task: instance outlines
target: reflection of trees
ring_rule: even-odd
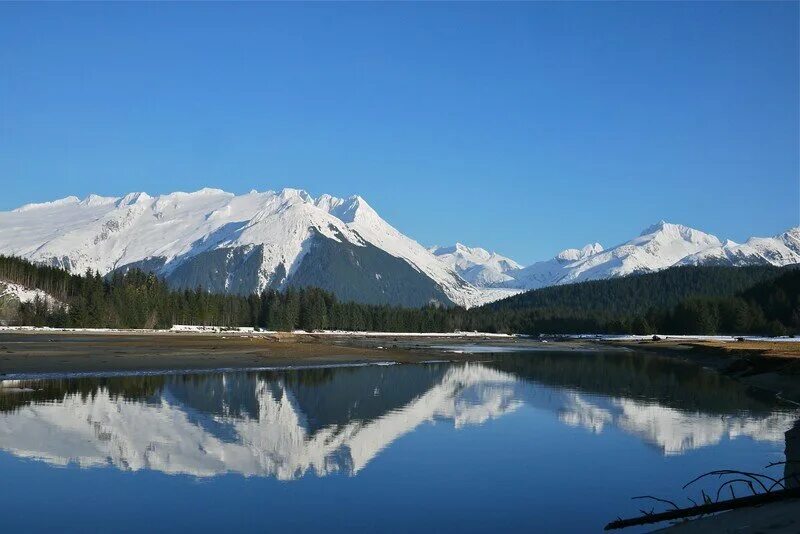
[[[91,377],[63,379],[13,381],[13,388],[0,388],[0,412],[9,412],[31,403],[48,402],[58,401],[69,395],[79,394],[83,400],[95,397],[100,390],[107,390],[111,397],[129,401],[146,400],[153,398],[161,391],[166,379],[163,375],[116,377],[103,378]]]
[[[744,410],[756,413],[770,413],[776,405],[767,395],[759,396],[740,383],[730,378],[713,371],[705,370],[694,364],[670,358],[630,352],[562,352],[537,352],[515,357],[502,356],[494,359],[489,365],[522,378],[544,384],[576,389],[586,393],[617,397],[629,397],[639,399],[652,399],[661,405],[682,410],[700,411],[712,414],[730,414]]]
[[[346,422],[351,419],[368,420],[405,404],[439,381],[448,367],[445,363],[428,365],[376,366],[302,369],[282,371],[117,377],[20,381],[13,393],[0,389],[0,413],[34,402],[57,401],[74,392],[88,398],[105,388],[111,396],[131,400],[156,401],[163,392],[198,411],[236,416],[257,416],[258,404],[252,395],[255,381],[282,382],[292,393],[305,413],[311,414],[312,426]],[[619,352],[544,352],[496,357],[489,365],[524,379],[547,385],[572,388],[585,393],[656,400],[664,406],[713,414],[729,414],[740,411],[762,414],[771,412],[775,404],[767,396],[758,397],[745,386],[731,379],[693,364],[659,356]]]

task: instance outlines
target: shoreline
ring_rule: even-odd
[[[298,339],[290,335],[250,336],[241,334],[217,333],[166,333],[18,331],[14,332],[0,331],[0,379],[11,379],[20,376],[62,377],[71,376],[208,372],[221,369],[234,370],[310,367],[388,363],[417,363],[430,358],[410,351],[342,346],[331,343],[317,343],[310,339]]]
[[[66,377],[205,372],[228,370],[268,370],[379,364],[427,363],[431,361],[475,361],[486,354],[448,350],[448,346],[490,340],[492,344],[513,346],[534,344],[505,336],[498,338],[481,334],[413,336],[396,335],[372,336],[333,335],[329,333],[237,332],[114,331],[91,330],[13,329],[0,329],[0,379],[37,378],[62,378]]]
[[[733,337],[713,336],[664,336],[656,341],[644,336],[561,336],[537,339],[519,336],[473,332],[442,333],[282,332],[138,330],[63,329],[0,327],[0,379],[35,376],[52,377],[207,372],[217,370],[267,370],[350,365],[420,363],[431,361],[472,361],[488,354],[515,351],[588,351],[631,350],[684,360],[708,368],[791,402],[800,403],[800,339],[767,340],[752,338],[737,342]]]

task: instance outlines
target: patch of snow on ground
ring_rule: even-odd
[[[7,282],[0,282],[0,297],[10,296],[22,303],[33,302],[37,296],[51,304],[58,302],[52,297],[43,291],[36,289],[31,289],[21,285]]]

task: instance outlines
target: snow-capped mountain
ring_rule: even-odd
[[[487,289],[505,289],[511,293],[558,285],[658,271],[678,264],[683,260],[703,252],[720,248],[723,244],[717,237],[686,226],[661,221],[644,230],[639,236],[609,249],[604,249],[600,243],[590,243],[579,249],[573,248],[564,250],[551,259],[534,263],[526,267],[500,270],[491,261],[491,257],[504,258],[496,254],[491,255],[482,249],[471,249],[457,246],[446,249],[431,249],[445,264],[452,267],[476,287]],[[469,276],[477,271],[484,276]],[[704,264],[704,259],[698,258],[698,264]],[[482,251],[484,256],[472,251]]]
[[[368,302],[419,305],[434,301],[469,306],[482,302],[482,294],[418,243],[400,233],[382,219],[360,196],[343,199],[323,195],[316,199],[301,190],[285,189],[279,192],[255,192],[238,196],[216,189],[205,189],[192,193],[179,192],[155,197],[135,192],[119,198],[92,195],[80,201],[76,196],[41,204],[30,204],[9,212],[0,213],[0,252],[81,272],[90,269],[104,273],[136,267],[155,272],[177,287],[195,287],[200,285],[212,291],[250,293],[273,287],[316,285],[337,293],[341,298]]]
[[[467,265],[468,254],[458,255],[458,251],[452,252],[448,249],[436,249],[434,253],[474,285],[486,291],[503,288],[511,293],[556,285],[611,278],[658,271],[677,265],[724,265],[731,266],[766,265],[783,266],[800,263],[800,226],[771,238],[751,238],[743,245],[728,241],[724,244],[715,236],[686,226],[661,221],[644,230],[639,236],[606,250],[598,243],[589,244],[580,249],[566,249],[551,259],[535,263],[520,269],[490,270],[494,276],[468,277],[472,270],[480,268],[480,264],[459,271],[458,259]]]
[[[490,287],[515,279],[506,272],[522,269],[521,265],[507,257],[477,247],[471,248],[457,242],[454,246],[444,247],[435,246],[429,249],[440,261],[455,271],[465,280],[479,287]]]
[[[603,247],[599,243],[587,244],[587,245],[580,249],[573,248],[564,250],[550,260],[537,262],[514,273],[514,279],[504,285],[523,290],[536,289],[557,284],[568,274],[570,266],[576,262],[603,251]]]
[[[245,294],[290,286],[318,286],[333,292],[344,300],[414,306],[435,302],[469,307],[540,287],[651,272],[677,265],[784,265],[800,263],[800,227],[771,238],[751,238],[745,244],[722,243],[717,237],[689,227],[661,221],[627,242],[605,250],[599,243],[562,251],[554,258],[524,267],[501,254],[462,245],[427,249],[388,224],[359,195],[341,199],[326,194],[315,199],[303,190],[289,189],[236,195],[216,189],[203,189],[193,193],[178,192],[155,197],[140,192],[118,197],[90,196],[82,200],[74,196],[42,204],[29,204],[9,212],[0,212],[0,252],[82,273],[88,269],[105,274],[134,267],[157,273],[176,288],[201,286],[211,291]]]
[[[729,240],[724,245],[707,249],[682,259],[680,265],[717,265],[734,266],[757,265],[771,265],[782,266],[800,263],[800,227],[796,227],[776,236],[767,238],[755,237],[749,239],[742,245]]]
[[[644,230],[638,237],[620,245],[580,258],[570,264],[564,276],[556,282],[560,284],[581,281],[603,279],[639,273],[653,272],[673,266],[685,257],[713,247],[721,246],[721,242],[717,237],[685,226],[662,221]]]

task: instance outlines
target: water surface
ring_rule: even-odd
[[[77,531],[274,530],[367,530],[398,531],[484,530],[597,531],[617,516],[636,515],[644,505],[629,498],[644,493],[685,500],[698,495],[679,488],[695,475],[721,467],[767,472],[765,463],[784,460],[785,432],[798,432],[798,412],[766,398],[756,397],[738,383],[698,367],[652,356],[627,353],[536,352],[487,356],[484,362],[146,376],[6,381],[0,389],[0,472],[6,492],[0,504],[4,528]]]

